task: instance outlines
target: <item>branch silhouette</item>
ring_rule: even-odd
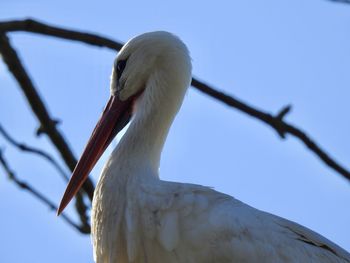
[[[21,31],[46,35],[73,41],[77,41],[94,46],[100,47],[104,47],[119,51],[124,44],[109,38],[100,36],[96,34],[65,29],[60,27],[50,25],[31,19],[24,20],[15,20],[0,22],[0,52],[11,73],[13,74],[31,105],[33,111],[37,116],[40,121],[41,125],[40,131],[45,132],[59,151],[62,157],[70,169],[73,170],[76,160],[73,155],[63,137],[56,127],[57,122],[52,119],[44,105],[15,51],[11,46],[5,33]],[[350,180],[350,172],[333,158],[302,130],[286,122],[284,119],[290,111],[291,106],[283,107],[280,112],[274,115],[251,106],[232,96],[226,94],[201,81],[193,77],[191,85],[198,90],[213,98],[250,116],[266,124],[276,131],[283,140],[288,134],[297,138],[325,164],[348,180]],[[93,185],[91,181],[85,185],[84,190],[89,196],[91,201],[93,190]],[[78,213],[84,217],[85,213]]]
[[[38,148],[26,145],[26,144],[18,142],[5,130],[1,124],[0,125],[0,133],[5,139],[7,141],[12,145],[18,149],[22,151],[34,154],[39,156],[48,161],[58,172],[65,181],[67,181],[70,179],[64,170],[54,158],[48,153]]]
[[[68,144],[61,133],[59,131],[56,126],[59,123],[51,117],[43,101],[20,60],[15,50],[11,45],[8,38],[5,34],[0,34],[0,52],[5,63],[10,71],[17,81],[29,104],[33,112],[39,120],[40,124],[39,130],[47,135],[60,154],[62,158],[70,170],[73,171],[77,161],[72,152]],[[93,195],[94,187],[91,179],[88,179],[83,186],[83,189],[91,200]]]
[[[282,139],[285,139],[286,135],[288,134],[292,135],[297,138],[301,141],[317,156],[329,167],[333,169],[344,177],[348,180],[350,180],[350,172],[347,170],[337,162],[328,154],[313,140],[303,131],[288,123],[284,121],[284,117],[289,113],[291,109],[290,105],[283,107],[275,116],[271,114],[257,109],[250,106],[235,98],[224,93],[214,89],[206,84],[193,78],[192,85],[202,92],[211,96],[219,100],[227,105],[235,108],[263,122],[268,125],[275,130]]]
[[[329,1],[337,3],[350,4],[350,0],[329,0]]]
[[[5,63],[17,81],[27,100],[30,105],[33,112],[40,122],[40,128],[39,126],[40,133],[44,133],[48,135],[52,143],[60,153],[62,158],[71,171],[73,171],[77,161],[67,143],[62,135],[56,127],[58,122],[52,119],[47,110],[32,81],[23,66],[16,52],[12,47],[7,36],[0,32],[0,52]],[[81,191],[76,195],[75,202],[76,209],[83,225],[85,226],[89,226],[89,219],[87,213],[88,207],[84,202],[83,193],[86,193],[91,203],[93,196],[94,186],[90,178],[84,183]]]
[[[34,187],[27,183],[18,179],[14,171],[10,168],[8,163],[3,154],[2,150],[0,148],[0,165],[3,167],[4,171],[9,179],[22,189],[27,191],[31,194],[37,199],[50,208],[50,210],[55,212],[57,210],[57,206],[40,192],[34,188]],[[62,214],[62,219],[67,223],[80,232],[84,234],[89,233],[90,233],[90,226],[82,225],[80,226],[77,224],[65,214]]]

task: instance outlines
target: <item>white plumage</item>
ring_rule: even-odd
[[[227,195],[204,186],[163,181],[159,179],[158,171],[161,151],[170,126],[180,106],[191,79],[191,62],[186,46],[174,35],[164,32],[154,32],[141,35],[130,40],[119,53],[112,75],[111,86],[111,94],[122,102],[128,101],[132,97],[133,118],[127,131],[113,152],[103,170],[95,191],[92,213],[92,236],[96,263],[120,263],[133,262],[166,263],[179,262],[183,263],[284,262],[350,262],[350,254],[327,239],[308,229],[290,221],[255,209]],[[125,118],[122,127],[126,124]]]

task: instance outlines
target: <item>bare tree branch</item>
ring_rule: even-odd
[[[77,161],[64,138],[56,128],[57,122],[51,118],[42,100],[36,90],[29,76],[25,70],[16,52],[10,44],[8,37],[4,34],[0,34],[0,52],[5,63],[6,63],[9,70],[13,75],[17,81],[33,111],[40,122],[40,127],[39,129],[47,134],[53,144],[60,153],[62,158],[71,171],[73,171]],[[75,197],[76,202],[75,203],[76,208],[84,229],[88,227],[89,229],[89,218],[87,214],[88,208],[84,201],[83,195],[84,191],[92,203],[94,185],[89,177],[82,187],[82,188]]]
[[[82,42],[88,44],[95,46],[101,47],[105,47],[119,51],[122,48],[123,44],[108,38],[96,35],[91,33],[81,32],[70,30],[64,29],[39,22],[32,19],[27,19],[25,20],[16,20],[10,21],[0,22],[0,33],[19,31],[23,31],[35,33],[52,36],[69,40]]]
[[[309,137],[306,133],[286,122],[283,119],[290,110],[292,106],[287,106],[281,109],[281,110],[276,116],[254,108],[238,100],[233,97],[214,89],[206,84],[193,78],[192,85],[202,92],[211,96],[219,100],[227,105],[235,108],[257,119],[262,121],[274,129],[278,133],[280,137],[284,139],[286,134],[290,134],[301,140],[302,142],[328,166],[336,171],[350,181],[350,172],[343,167],[332,158],[323,150],[318,146],[316,142]]]
[[[275,116],[252,107],[233,97],[223,93],[198,80],[199,79],[193,78],[191,85],[195,88],[212,97],[253,117],[264,122],[274,129],[283,139],[286,134],[291,134],[300,140],[312,151],[327,165],[339,173],[347,179],[350,180],[350,172],[331,157],[314,142],[306,133],[295,127],[285,122],[283,119],[290,109],[290,106],[284,108]],[[76,31],[63,29],[58,27],[54,27],[31,19],[21,20],[0,22],[0,32],[26,31],[29,32],[53,36],[70,40],[83,42],[92,45],[102,47],[106,47],[118,50],[122,47],[122,43],[103,37],[89,33],[83,33]],[[330,0],[333,1],[350,1],[350,0]]]
[[[15,183],[16,185],[22,189],[27,191],[33,195],[39,200],[50,208],[50,210],[54,211],[54,213],[57,209],[57,206],[51,201],[41,193],[32,186],[27,183],[24,182],[17,178],[17,177],[13,171],[9,166],[3,155],[3,154],[0,148],[0,164],[3,168],[9,179]],[[80,226],[75,223],[75,222],[66,215],[62,213],[62,219],[67,223],[83,234],[90,233],[90,227],[85,225]]]
[[[65,181],[66,181],[70,180],[68,176],[64,170],[52,156],[48,153],[42,150],[35,147],[29,146],[23,143],[18,142],[12,137],[10,135],[2,126],[0,123],[0,133],[9,143],[17,148],[22,151],[32,153],[42,157],[43,159],[47,160],[50,164],[54,166],[55,168]]]
[[[339,3],[350,4],[350,0],[330,0],[328,1]]]
[[[23,66],[16,52],[10,44],[8,37],[4,34],[0,34],[0,52],[5,63],[6,63],[9,70],[13,75],[17,81],[27,100],[40,123],[40,129],[44,131],[48,136],[61,155],[63,159],[71,171],[73,171],[77,161],[66,141],[56,127],[57,121],[53,120],[48,111],[29,76]],[[93,196],[94,186],[90,178],[83,184],[83,189],[90,199],[91,201]]]

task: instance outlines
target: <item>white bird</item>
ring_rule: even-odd
[[[350,254],[335,244],[318,234],[298,224],[251,207],[230,196],[201,185],[160,181],[158,172],[162,148],[172,122],[182,103],[185,94],[191,80],[191,61],[187,48],[179,38],[167,32],[152,32],[137,36],[124,45],[116,59],[111,78],[111,97],[74,171],[58,211],[60,213],[79,189],[97,161],[117,133],[131,120],[131,124],[105,165],[95,190],[92,209],[92,235],[94,251],[94,258],[97,263],[171,263],[175,262],[188,263],[214,263],[314,262],[321,263],[350,262]]]

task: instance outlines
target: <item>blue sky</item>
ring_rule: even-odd
[[[286,104],[293,104],[293,110],[287,119],[311,135],[340,162],[349,168],[350,145],[349,98],[350,39],[348,28],[350,21],[350,5],[336,4],[326,0],[264,1],[218,1],[214,2],[188,1],[167,2],[163,1],[46,1],[2,0],[0,4],[0,19],[32,17],[54,24],[99,33],[123,41],[143,32],[158,30],[167,30],[180,36],[190,49],[193,62],[193,74],[220,89],[273,114]],[[269,127],[190,89],[168,137],[161,161],[161,177],[166,180],[198,183],[214,187],[255,207],[284,217],[305,225],[350,250],[349,221],[350,184],[326,167],[298,141],[291,137],[283,141]],[[81,152],[108,97],[109,78],[115,53],[109,50],[25,33],[15,33],[11,38],[53,116],[63,121],[60,127],[78,157]],[[0,240],[2,261],[8,262],[92,262],[92,250],[89,237],[78,234],[40,203],[8,181],[0,170]],[[57,156],[47,139],[33,136],[38,121],[28,112],[28,107],[13,78],[7,73],[4,65],[0,63],[0,122],[18,139],[43,148]],[[51,167],[35,157],[19,153],[0,138],[0,147],[4,149],[7,159],[20,178],[30,182],[58,203],[66,185]],[[92,172],[96,181],[108,151]],[[68,212],[75,216],[70,206]]]

